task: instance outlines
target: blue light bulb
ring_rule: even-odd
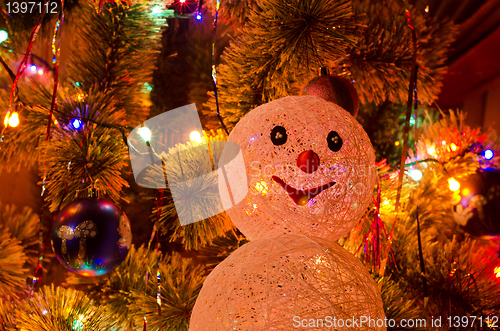
[[[83,126],[83,122],[79,119],[73,119],[71,123],[74,129],[78,130],[79,129]]]
[[[484,151],[484,156],[486,160],[489,160],[493,158],[494,154],[492,150],[489,149]]]
[[[202,21],[202,17],[200,13],[199,12],[196,16],[196,20],[200,21],[201,19]]]

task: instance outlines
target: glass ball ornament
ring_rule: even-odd
[[[125,259],[131,246],[132,236],[129,220],[122,210],[110,201],[99,198],[87,198],[74,201],[66,205],[58,214],[51,227],[51,245],[58,261],[70,271],[86,277],[100,276],[113,270]]]
[[[339,321],[370,319],[374,321],[369,327],[368,322],[352,329],[359,330],[385,330],[383,303],[377,285],[364,265],[357,258],[337,244],[324,239],[295,235],[284,235],[279,237],[260,239],[245,244],[236,250],[213,270],[205,281],[194,306],[190,322],[190,331],[233,330],[295,330],[303,320],[311,330],[341,330],[349,329]],[[330,315],[330,320],[325,319]]]
[[[460,183],[460,202],[454,206],[453,216],[456,222],[461,225],[466,232],[476,237],[486,239],[492,239],[500,237],[500,169],[490,169],[479,170]]]
[[[356,117],[359,109],[359,100],[357,92],[350,80],[341,76],[333,75],[324,75],[315,78],[308,82],[301,90],[301,95],[315,95],[338,105],[350,113],[354,117]]]
[[[316,96],[289,96],[257,107],[240,120],[229,135],[228,141],[237,143],[241,149],[246,169],[243,175],[235,173],[229,180],[237,184],[249,186],[246,197],[227,210],[229,216],[243,234],[251,240],[285,234],[299,234],[336,240],[350,231],[361,218],[371,200],[377,174],[375,163],[375,153],[368,136],[361,126],[348,112],[339,106]],[[221,158],[223,164],[229,163],[231,151],[225,150]]]

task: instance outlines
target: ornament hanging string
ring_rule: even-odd
[[[9,101],[9,105],[8,110],[6,116],[6,122],[5,122],[0,135],[3,135],[4,131],[7,127],[7,123],[11,113],[13,100],[17,96],[18,92],[17,86],[20,78],[24,72],[27,66],[27,61],[39,30],[41,26],[42,20],[45,14],[45,10],[42,10],[39,16],[31,33],[29,40],[28,46],[25,54],[18,68],[18,70],[12,85],[11,90]],[[44,8],[47,2],[44,0],[43,7]]]
[[[58,77],[59,63],[60,47],[61,33],[62,25],[64,21],[64,2],[65,1],[61,0],[61,10],[57,21],[55,26],[54,33],[52,41],[52,46],[53,58],[52,62],[54,66],[54,83],[53,92],[50,111],[48,118],[47,129],[47,135],[46,139],[49,141],[51,125],[53,113],[55,108],[57,111],[57,99]]]
[[[391,239],[398,219],[398,215],[402,186],[403,182],[405,165],[407,156],[411,115],[413,103],[413,91],[416,86],[417,76],[417,41],[416,32],[412,22],[410,13],[408,7],[406,10],[406,15],[409,27],[411,31],[412,45],[412,50],[413,52],[412,57],[411,70],[407,103],[407,107],[404,131],[404,140],[399,171],[395,209],[395,217],[391,231]]]
[[[217,116],[223,128],[227,135],[230,135],[226,127],[220,114],[220,110],[218,96],[217,86],[216,67],[216,49],[217,31],[218,17],[220,4],[220,0],[217,0],[216,5],[216,10],[213,23],[213,31],[212,54],[212,77],[214,93],[215,100],[217,113]]]

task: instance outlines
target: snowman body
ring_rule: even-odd
[[[385,330],[384,326],[376,326],[376,321],[384,318],[381,299],[376,285],[368,272],[358,259],[333,242],[348,232],[358,223],[371,199],[376,177],[374,150],[365,131],[351,115],[339,106],[314,96],[284,97],[258,107],[245,116],[232,131],[228,140],[237,143],[241,148],[246,169],[248,195],[227,212],[236,225],[251,241],[234,252],[213,270],[205,282],[193,311],[189,330],[291,330],[297,327],[306,327],[312,330],[349,328],[349,323],[372,320],[356,330]]]

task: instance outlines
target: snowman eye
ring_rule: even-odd
[[[283,145],[287,140],[287,135],[286,130],[284,127],[280,126],[275,126],[271,132],[271,141],[272,141],[274,145]]]
[[[342,139],[339,134],[335,131],[330,131],[330,132],[327,137],[327,141],[329,149],[335,152],[338,152],[342,147],[343,143]]]

